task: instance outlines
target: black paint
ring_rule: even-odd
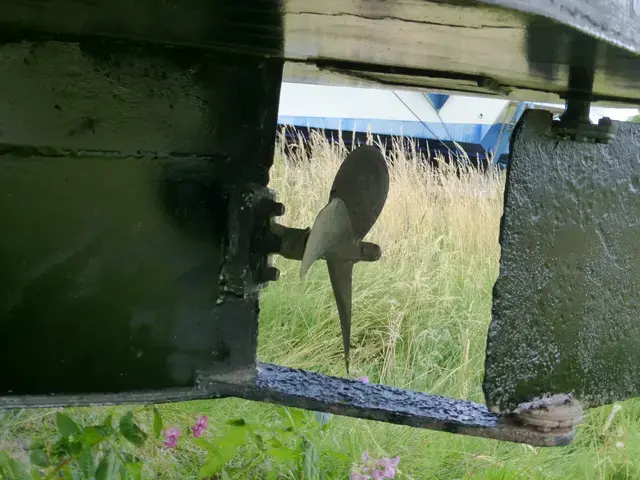
[[[489,411],[485,405],[382,385],[367,384],[354,380],[332,377],[298,369],[293,369],[270,364],[258,364],[258,376],[247,385],[241,393],[241,397],[326,412],[454,433],[546,446],[564,445],[570,443],[574,432],[546,433],[515,425],[510,418],[497,416]],[[238,383],[213,380],[210,386],[218,391],[235,396],[240,392]]]
[[[342,415],[458,434],[540,446],[562,446],[570,443],[575,433],[573,429],[545,433],[520,425],[509,416],[500,416],[492,413],[483,405],[472,402],[448,398],[376,384],[365,384],[360,381],[327,376],[313,372],[274,365],[258,363],[256,370],[239,372],[224,376],[201,373],[197,388],[168,390],[161,392],[136,392],[125,395],[105,395],[101,394],[70,396],[0,397],[0,405],[9,408],[100,405],[152,402],[152,403],[228,397],[236,397]]]
[[[238,203],[240,191],[265,191],[273,155],[282,61],[188,48],[134,45],[106,40],[82,42],[16,42],[0,45],[0,106],[0,327],[3,347],[0,351],[0,395],[118,393],[192,387],[198,370],[221,373],[253,368],[257,344],[258,280],[266,255],[250,253],[250,245],[230,256],[237,239],[253,239],[255,226],[268,224],[269,216],[253,214],[253,205]],[[242,205],[252,221],[231,223],[228,212],[239,212]],[[229,279],[221,273],[235,271],[234,289],[227,289]],[[249,273],[239,282],[239,272]]]
[[[640,143],[640,125],[619,123],[616,137],[608,144],[560,140],[551,135],[551,113],[531,109],[525,113],[513,134],[500,236],[501,254],[500,272],[494,288],[493,316],[488,336],[484,389],[488,405],[510,410],[520,403],[546,393],[573,393],[585,408],[610,403],[640,394],[640,286],[638,282],[640,275],[640,165],[637,160]]]
[[[165,161],[155,159],[36,158],[17,158],[6,155],[0,158],[0,229],[4,232],[0,239],[0,285],[0,330],[6,342],[0,354],[3,373],[0,379],[0,391],[25,394],[106,392],[187,385],[194,382],[194,369],[208,366],[211,345],[217,340],[211,314],[215,302],[216,278],[226,230],[213,221],[224,213],[225,202],[179,177],[170,180],[182,183],[183,196],[179,199],[162,195],[160,174]],[[196,170],[203,170],[199,160],[182,161]]]

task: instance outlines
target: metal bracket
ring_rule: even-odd
[[[596,47],[593,39],[580,43],[575,36],[570,46],[570,51],[573,58],[573,63],[569,70],[568,85],[569,92],[566,96],[566,109],[559,121],[553,121],[551,128],[551,134],[557,138],[584,142],[607,143],[615,137],[617,128],[608,116],[600,119],[597,125],[591,123],[589,116],[594,84]]]
[[[566,109],[560,119],[551,123],[551,135],[557,138],[583,142],[602,143],[608,143],[615,138],[617,127],[608,117],[601,118],[597,124],[592,124],[589,118],[590,102],[580,98],[569,98],[566,102]]]
[[[481,404],[377,384],[365,384],[359,381],[323,375],[318,373],[271,364],[258,363],[257,374],[251,381],[236,381],[232,378],[200,376],[199,389],[219,392],[224,396],[237,396],[247,399],[336,414],[409,426],[538,446],[561,446],[569,444],[575,435],[575,426],[543,430],[523,424],[513,415],[498,415],[490,412],[486,406]]]
[[[279,280],[279,271],[269,263],[269,254],[280,250],[279,241],[270,233],[272,217],[284,215],[284,206],[276,202],[273,190],[258,184],[248,184],[241,188],[232,188],[228,200],[228,240],[225,252],[225,259],[220,278],[220,298],[219,303],[224,301],[223,295],[229,294],[240,297],[256,294],[267,282]]]
[[[449,398],[377,384],[365,384],[360,381],[328,376],[313,372],[264,363],[258,363],[254,374],[238,374],[218,375],[205,372],[199,372],[196,388],[188,390],[181,389],[129,392],[125,394],[56,395],[0,397],[0,408],[46,407],[120,404],[133,403],[153,403],[235,397],[322,412],[458,434],[545,447],[563,446],[570,444],[575,435],[575,427],[559,428],[542,431],[532,426],[525,425],[512,415],[500,415],[492,413],[485,405],[463,400]]]

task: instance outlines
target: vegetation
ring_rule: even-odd
[[[0,478],[22,478],[8,472],[22,470],[28,478],[94,478],[110,478],[108,472],[123,478],[185,479],[202,477],[232,479],[332,479],[367,478],[366,465],[377,462],[380,469],[391,468],[397,479],[620,479],[640,477],[640,402],[631,401],[590,411],[571,446],[546,449],[290,409],[235,399],[225,399],[133,408],[115,407],[59,409],[44,409],[0,412]],[[383,247],[383,257],[379,262],[357,264],[355,271],[352,365],[356,375],[380,383],[483,403],[481,388],[486,334],[490,316],[492,286],[498,271],[498,233],[505,176],[499,171],[482,174],[471,170],[455,175],[449,168],[431,169],[415,150],[396,147],[391,151],[391,187],[388,202],[369,238]],[[259,359],[335,375],[344,375],[340,328],[324,263],[317,262],[304,282],[298,281],[298,263],[276,258],[281,277],[263,292],[259,344]],[[280,144],[272,174],[272,185],[288,208],[282,223],[299,227],[311,225],[317,212],[326,203],[332,178],[346,153],[344,145],[332,144],[315,135],[306,149],[304,142],[289,150]]]

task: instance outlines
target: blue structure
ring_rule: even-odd
[[[441,109],[449,98],[449,95],[433,93],[428,93],[430,94],[426,94],[434,108],[438,111]]]
[[[483,138],[481,144],[487,151],[491,151],[493,155],[493,163],[498,165],[502,168],[506,167],[508,160],[509,148],[511,135],[516,124],[526,109],[531,107],[531,104],[527,102],[522,102],[517,105],[515,113],[507,123],[500,124],[500,129],[498,132],[495,124]]]
[[[418,146],[431,152],[457,156],[461,147],[471,159],[487,164],[489,160],[503,167],[508,157],[509,141],[514,126],[529,103],[513,103],[507,100],[454,96],[443,94],[299,84],[283,84],[278,122],[282,126],[289,126],[304,134],[307,129],[322,129],[327,136],[336,136],[339,132],[346,143],[365,137],[369,133],[382,139],[400,136],[414,140]]]

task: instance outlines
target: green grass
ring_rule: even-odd
[[[486,332],[490,320],[491,290],[498,271],[499,250],[497,242],[504,181],[503,173],[484,175],[469,171],[458,177],[449,172],[428,170],[414,153],[396,149],[393,154],[392,182],[387,205],[368,239],[382,245],[383,257],[379,262],[358,264],[355,269],[352,367],[356,376],[368,375],[371,381],[483,403],[481,388]],[[609,418],[613,406],[591,409],[571,446],[546,449],[335,416],[331,428],[321,437],[320,460],[322,479],[348,479],[351,458],[355,463],[364,449],[374,455],[401,456],[399,479],[640,479],[640,401],[627,401]],[[317,262],[304,282],[298,281],[298,263],[276,258],[275,263],[281,271],[280,280],[267,288],[262,294],[258,356],[261,360],[341,376],[344,370],[339,324],[324,262]],[[346,152],[343,146],[331,145],[316,136],[312,141],[311,160],[302,148],[291,151],[278,150],[272,174],[272,185],[288,208],[282,223],[296,227],[310,226],[318,210],[325,204],[333,176]],[[210,419],[209,435],[216,435],[217,427],[231,418],[242,417],[270,428],[276,421],[275,406],[234,399],[164,405],[159,407],[167,422],[189,423],[195,415],[206,414]],[[0,448],[24,460],[30,441],[53,433],[55,409],[0,412]],[[145,478],[193,478],[204,461],[204,452],[186,443],[174,450],[147,446],[138,454],[147,459]],[[236,468],[233,478],[265,478],[266,464],[254,465],[255,451],[248,449],[232,461]],[[70,413],[83,424],[99,421],[110,411],[122,412],[124,408],[75,408]],[[280,478],[300,478],[285,464],[274,463]]]

